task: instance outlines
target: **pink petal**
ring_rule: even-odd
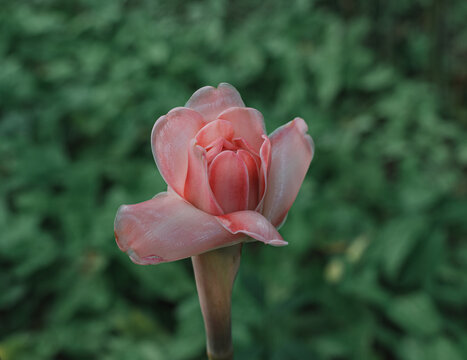
[[[235,132],[234,138],[243,138],[254,150],[257,155],[263,142],[262,135],[266,135],[263,116],[258,110],[251,108],[239,107],[235,107],[226,110],[219,115],[219,119],[227,120],[232,123],[233,128]]]
[[[213,144],[217,139],[221,138],[225,139],[229,141],[232,140],[234,133],[234,129],[229,121],[222,120],[216,120],[209,123],[199,130],[196,136],[197,144],[205,148],[206,148]]]
[[[279,226],[285,218],[297,195],[305,176],[313,156],[313,147],[311,137],[306,133],[308,128],[304,120],[300,118],[297,118],[287,124],[279,128],[270,136],[271,144],[271,159],[266,194],[264,201],[263,215],[275,226]]]
[[[134,262],[142,265],[173,261],[196,255],[217,248],[241,242],[242,238],[231,234],[221,226],[215,217],[195,208],[176,194],[161,193],[152,199],[135,205],[124,205],[119,208],[115,220],[114,229],[117,243],[121,250],[127,253]]]
[[[216,217],[221,224],[230,232],[233,234],[244,234],[267,244],[277,246],[283,246],[288,244],[281,236],[270,222],[263,216],[257,212],[247,210],[245,211],[240,211]]]
[[[264,200],[266,193],[267,188],[268,180],[269,167],[271,158],[271,142],[267,136],[263,135],[264,142],[260,150],[260,155],[261,163],[259,175],[259,202],[256,208],[256,211],[262,212]]]
[[[154,125],[151,136],[151,143],[154,158],[161,174],[165,180],[178,194],[183,195],[183,192],[188,165],[188,149],[191,139],[193,139],[205,123],[201,115],[191,109],[178,107],[172,110],[166,115],[159,118]]]
[[[259,151],[255,149],[248,143],[242,138],[235,138],[233,139],[233,143],[238,149],[242,149],[247,151],[259,158]]]
[[[202,114],[205,120],[209,122],[215,120],[221,112],[231,107],[243,107],[244,104],[239,93],[232,85],[225,83],[220,83],[217,89],[211,86],[206,86],[196,91],[191,97],[186,104],[186,107],[193,109]]]
[[[218,138],[207,151],[206,155],[207,163],[210,164],[211,162],[223,149],[225,139],[221,138]]]
[[[248,152],[244,150],[238,150],[238,154],[245,164],[247,168],[248,172],[249,187],[248,190],[248,203],[247,210],[254,210],[258,203],[259,189],[259,182],[258,167],[256,162],[253,156]]]
[[[183,197],[194,206],[210,214],[215,215],[223,214],[223,212],[216,200],[209,184],[208,169],[205,149],[198,145],[196,145],[196,140],[192,138],[188,152],[188,168]]]
[[[226,150],[236,150],[236,146],[224,138],[220,138],[216,140],[216,141],[206,148],[207,151],[206,156],[208,164],[212,163],[211,162],[221,151]]]
[[[227,150],[218,154],[211,163],[209,173],[209,181],[211,188],[218,203],[224,211],[224,213],[228,213],[246,209],[248,205],[248,171],[246,166],[241,157],[232,151]]]

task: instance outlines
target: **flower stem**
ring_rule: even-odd
[[[231,333],[231,297],[233,284],[239,267],[240,261],[242,244],[237,244],[232,246],[215,250],[199,255],[192,257],[194,271],[200,304],[204,320],[207,342],[207,352],[209,360],[233,360],[233,349]]]

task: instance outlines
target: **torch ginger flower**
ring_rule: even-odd
[[[195,92],[184,107],[174,108],[155,122],[151,137],[152,150],[158,168],[168,186],[168,190],[147,201],[138,204],[121,206],[116,216],[114,229],[118,246],[136,263],[145,265],[178,260],[242,242],[251,238],[273,246],[287,245],[276,229],[284,221],[289,210],[296,197],[313,156],[314,149],[312,139],[307,133],[307,126],[303,119],[297,118],[273,132],[270,136],[266,135],[263,117],[259,111],[245,106],[237,90],[229,84],[221,83],[217,89],[209,86],[204,87]]]
[[[150,200],[138,204],[120,206],[116,216],[114,230],[118,246],[129,255],[132,261],[138,264],[154,264],[192,257],[197,289],[206,329],[208,358],[214,360],[233,360],[230,311],[232,286],[239,267],[242,242],[251,238],[273,246],[287,245],[276,229],[283,222],[299,190],[313,156],[313,143],[303,119],[298,118],[279,128],[267,137],[262,116],[259,111],[245,106],[238,92],[231,85],[223,83],[216,88],[206,86],[195,92],[184,107],[175,108],[155,122],[151,137],[152,150],[158,168],[168,185],[167,192],[160,193]]]

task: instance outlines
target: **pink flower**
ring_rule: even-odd
[[[313,145],[311,137],[307,133],[307,126],[303,119],[297,118],[276,130],[268,137],[265,132],[263,117],[259,111],[245,106],[237,90],[229,84],[223,83],[216,88],[206,86],[195,92],[184,107],[175,108],[155,122],[151,137],[152,150],[158,168],[168,185],[168,190],[147,201],[133,205],[124,205],[119,208],[115,221],[115,234],[118,246],[129,255],[132,261],[138,264],[154,264],[181,259],[244,241],[249,237],[270,245],[279,246],[287,244],[276,229],[284,220],[295,199],[313,156]]]

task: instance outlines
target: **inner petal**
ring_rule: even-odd
[[[238,154],[242,159],[247,167],[248,173],[249,186],[248,199],[248,205],[247,210],[254,210],[258,203],[259,199],[258,200],[259,194],[259,175],[258,166],[253,156],[248,152],[244,150],[238,150]]]
[[[259,158],[259,151],[256,151],[244,138],[240,137],[236,137],[232,140],[234,144],[238,149],[241,149],[245,150]]]
[[[224,138],[219,138],[216,140],[209,146],[205,149],[207,150],[206,157],[208,164],[212,163],[211,162],[221,151],[226,150],[234,150],[236,149],[234,145],[230,142]]]
[[[247,167],[241,157],[232,151],[226,150],[218,154],[211,163],[209,171],[209,182],[213,193],[218,203],[226,214],[227,213],[244,210],[248,208],[248,192],[249,184]]]
[[[234,133],[233,127],[229,121],[223,120],[216,120],[211,122],[206,125],[197,133],[196,138],[197,144],[205,148],[215,145],[214,144],[219,138],[228,140],[226,141],[231,141],[233,137]]]
[[[236,107],[232,107],[221,113],[218,118],[229,121],[232,125],[234,129],[236,138],[243,138],[246,143],[253,148],[254,151],[257,155],[263,142],[262,136],[266,135],[263,117],[261,113],[257,110],[252,108]]]
[[[206,158],[206,153],[205,149],[198,145],[196,143],[195,139],[192,139],[188,150],[188,168],[184,191],[184,198],[194,206],[210,214],[215,215],[222,214],[222,210],[216,201],[211,189],[209,182],[208,170],[208,166]]]

